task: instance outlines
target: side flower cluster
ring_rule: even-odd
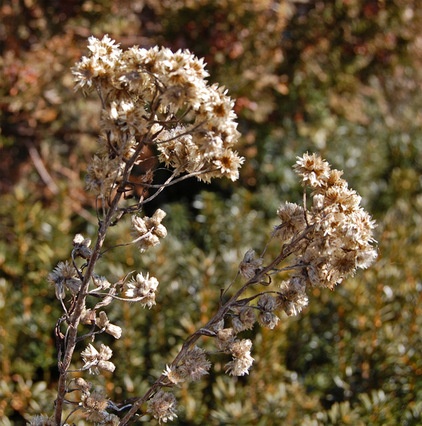
[[[86,416],[86,420],[94,424],[112,426],[117,426],[120,420],[119,417],[114,414],[108,412],[111,404],[107,397],[101,392],[96,390],[92,391],[92,384],[86,381],[82,378],[77,378],[74,382],[75,387],[81,394],[81,400],[80,405]]]
[[[145,252],[148,248],[160,244],[160,238],[165,238],[167,234],[167,229],[161,223],[166,214],[163,210],[157,209],[151,218],[148,217],[132,216],[132,232],[135,239],[133,242],[137,244],[141,252]]]
[[[310,209],[291,203],[282,204],[277,212],[281,222],[274,230],[274,236],[280,239],[283,244],[293,244],[298,241],[295,250],[294,271],[289,280],[282,283],[277,301],[281,308],[289,315],[296,315],[307,305],[308,299],[306,293],[307,287],[324,287],[332,289],[359,268],[365,269],[373,263],[377,256],[373,234],[375,223],[367,212],[360,206],[361,198],[354,190],[349,188],[347,182],[341,178],[342,172],[331,168],[329,164],[316,154],[306,154],[298,158],[294,169],[304,186],[311,189],[312,204]],[[301,240],[299,236],[307,236]]]
[[[232,355],[232,361],[231,361],[225,365],[225,372],[233,376],[243,376],[248,373],[253,363],[254,359],[251,355],[252,342],[248,339],[237,339],[235,330],[232,328],[220,328],[217,332],[216,345],[219,350],[225,353]]]
[[[125,285],[125,295],[128,299],[125,300],[130,301],[139,301],[143,307],[151,308],[152,306],[156,304],[155,299],[155,294],[159,284],[158,280],[154,277],[150,277],[148,273],[144,276],[141,272],[133,279]]]
[[[85,350],[81,354],[82,358],[84,362],[83,370],[88,369],[91,374],[100,374],[100,370],[111,372],[115,371],[115,365],[109,360],[112,355],[112,351],[107,345],[101,344],[99,352],[92,344],[89,344]]]

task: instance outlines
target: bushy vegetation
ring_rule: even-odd
[[[97,222],[94,201],[83,191],[86,166],[94,152],[99,128],[99,105],[95,97],[75,95],[70,67],[85,53],[87,36],[108,34],[124,46],[187,48],[207,62],[211,81],[225,85],[236,102],[241,138],[240,153],[246,158],[239,181],[204,184],[191,180],[169,189],[148,208],[164,208],[168,233],[165,243],[141,255],[132,246],[119,248],[103,264],[106,273],[121,279],[129,270],[147,270],[161,282],[156,305],[152,310],[116,303],[108,316],[125,330],[121,340],[111,343],[118,367],[112,376],[103,378],[103,385],[115,401],[143,393],[165,368],[177,346],[215,311],[221,289],[235,276],[240,259],[249,248],[262,249],[274,225],[275,211],[283,201],[301,202],[301,192],[291,169],[297,156],[307,151],[317,152],[344,172],[351,186],[362,195],[365,206],[377,220],[378,260],[371,268],[342,283],[334,292],[317,288],[310,297],[312,303],[297,317],[283,317],[274,331],[255,327],[251,332],[255,362],[249,376],[237,378],[225,376],[223,358],[201,382],[179,388],[180,412],[173,424],[302,425],[419,425],[422,414],[421,259],[422,251],[421,137],[422,7],[412,0],[384,2],[368,0],[303,2],[250,0],[88,1],[72,2],[13,2],[0,6],[2,58],[1,102],[0,305],[0,423],[24,424],[32,415],[51,412],[57,386],[57,354],[52,330],[62,310],[47,276],[59,261],[67,257],[74,234],[93,235]],[[109,245],[127,242],[130,230],[113,229]]]

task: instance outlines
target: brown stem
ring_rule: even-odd
[[[55,425],[62,426],[62,415],[67,389],[66,383],[68,375],[68,370],[70,366],[77,341],[78,329],[82,312],[84,308],[90,282],[92,276],[97,262],[100,256],[102,246],[103,246],[107,231],[114,218],[117,211],[119,203],[124,193],[123,189],[124,183],[128,178],[132,168],[138,156],[144,145],[141,140],[134,154],[126,164],[123,176],[121,187],[117,190],[108,210],[106,217],[100,223],[96,243],[86,269],[84,275],[80,291],[78,293],[70,319],[65,349],[62,361],[59,361],[59,373],[60,373],[58,385],[57,398],[55,402],[55,413],[54,411]]]
[[[84,279],[82,283],[81,288],[77,296],[73,312],[70,319],[69,330],[67,338],[66,347],[63,359],[60,363],[59,368],[60,374],[58,386],[58,393],[55,406],[55,421],[57,426],[61,426],[61,419],[63,408],[64,399],[67,392],[66,384],[68,371],[76,345],[77,339],[77,330],[84,307],[89,285],[96,263],[99,258],[100,254],[106,235],[107,230],[111,222],[121,197],[122,193],[118,191],[115,196],[105,219],[100,225],[96,243],[84,275]]]

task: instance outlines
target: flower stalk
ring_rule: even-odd
[[[204,63],[187,51],[172,52],[162,48],[142,49],[134,47],[124,51],[106,35],[101,41],[91,36],[88,47],[90,54],[77,63],[73,70],[78,90],[97,90],[102,106],[99,148],[87,170],[87,189],[93,191],[100,203],[98,229],[94,246],[90,248],[90,239],[78,235],[74,238],[70,261],[62,262],[47,277],[55,287],[55,293],[64,311],[56,326],[59,378],[54,414],[42,424],[63,425],[63,416],[69,405],[72,409],[67,418],[81,410],[86,419],[97,424],[128,425],[146,403],[146,412],[162,423],[177,418],[177,401],[171,390],[181,382],[200,380],[213,367],[208,353],[200,347],[200,339],[205,336],[212,339],[217,352],[227,355],[226,373],[235,376],[247,375],[254,362],[251,340],[241,338],[242,331],[252,329],[256,323],[270,329],[276,328],[280,315],[298,315],[308,303],[308,290],[317,287],[332,289],[359,268],[367,268],[377,257],[372,234],[375,224],[360,206],[360,198],[335,169],[316,154],[305,154],[297,159],[294,169],[304,187],[304,206],[283,202],[277,212],[280,222],[269,235],[269,243],[277,245],[277,257],[267,260],[266,249],[259,255],[250,248],[240,262],[236,279],[221,292],[217,312],[185,340],[176,356],[146,392],[125,405],[126,414],[116,410],[117,405],[100,392],[91,390],[91,383],[73,376],[74,372],[95,374],[113,373],[112,349],[104,344],[93,345],[94,340],[104,332],[117,339],[122,336],[122,329],[111,322],[103,308],[114,302],[135,302],[150,310],[156,303],[158,280],[147,273],[131,273],[117,282],[95,274],[97,264],[105,253],[120,246],[104,248],[109,228],[131,215],[132,243],[142,253],[160,243],[168,234],[163,222],[166,213],[159,208],[150,218],[144,214],[143,207],[167,187],[190,177],[207,182],[215,178],[237,179],[243,160],[233,149],[239,137],[232,101],[224,88],[207,84]],[[84,365],[73,370],[76,343],[90,339],[90,344],[80,353]],[[154,183],[154,173],[159,164],[170,173],[163,184]],[[79,391],[79,399],[69,399],[72,382]],[[85,325],[91,325],[90,331],[82,335],[80,329]],[[41,424],[39,415],[31,424]],[[309,192],[311,205],[305,204]],[[281,273],[287,280],[278,280]]]

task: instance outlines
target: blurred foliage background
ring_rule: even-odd
[[[309,307],[297,318],[282,318],[276,330],[252,330],[254,365],[248,377],[228,378],[222,371],[227,359],[215,357],[211,374],[200,383],[178,390],[180,407],[177,425],[421,425],[422,412],[421,307],[422,203],[421,180],[422,165],[422,7],[417,0],[100,0],[7,0],[0,5],[0,111],[1,115],[0,154],[0,424],[23,424],[33,413],[51,413],[57,376],[53,329],[61,310],[46,277],[58,261],[68,258],[74,233],[94,237],[96,228],[94,200],[84,192],[84,172],[95,147],[100,105],[96,97],[74,93],[70,67],[85,53],[87,37],[108,34],[125,48],[132,45],[186,48],[206,59],[212,80],[226,86],[236,103],[242,137],[240,152],[247,159],[238,183],[220,182],[202,186],[193,181],[170,189],[154,204],[166,210],[169,235],[159,247],[141,256],[133,247],[115,249],[104,258],[100,272],[115,280],[133,269],[147,271],[161,281],[157,304],[151,311],[116,303],[108,316],[125,330],[122,339],[112,343],[117,370],[114,375],[99,380],[114,401],[140,394],[156,378],[184,338],[207,320],[215,308],[220,291],[235,275],[237,265],[248,248],[262,249],[274,223],[276,207],[283,201],[300,202],[302,195],[291,170],[295,157],[306,151],[318,152],[337,168],[344,170],[348,183],[364,197],[365,206],[378,221],[379,260],[373,267],[342,284],[334,292],[314,290]],[[121,225],[110,234],[108,245],[128,241],[128,229]]]

